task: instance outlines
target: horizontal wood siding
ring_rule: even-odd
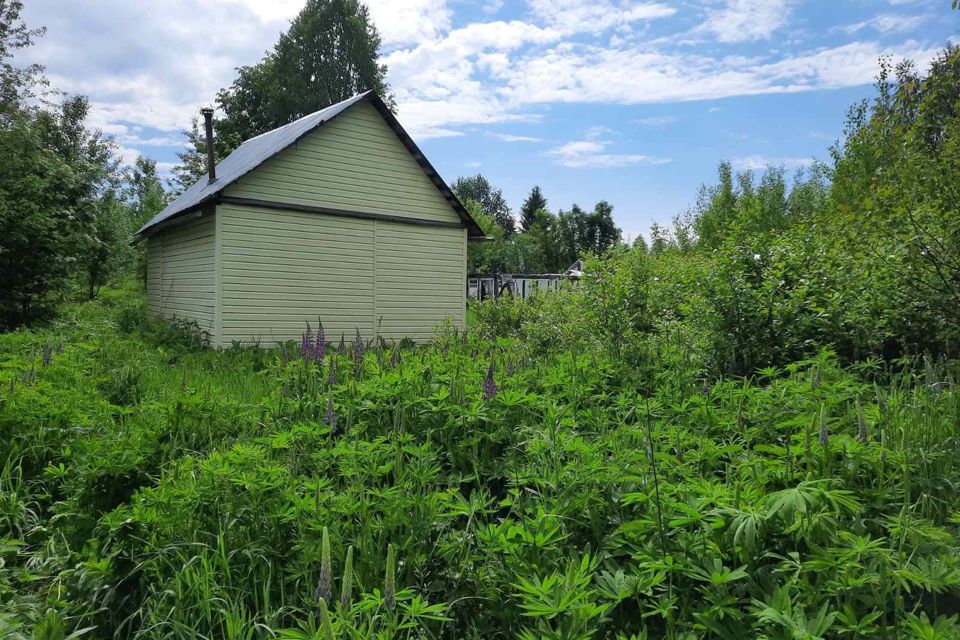
[[[220,217],[222,346],[227,346],[235,341],[271,347],[280,341],[299,340],[308,321],[315,328],[317,317],[322,320],[329,340],[338,341],[341,334],[349,341],[358,329],[366,340],[377,332],[386,339],[411,338],[421,342],[433,339],[437,327],[448,317],[460,326],[464,323],[466,229],[420,228],[382,221],[345,219],[319,214],[220,204],[217,210]]]
[[[160,315],[161,309],[161,281],[162,259],[162,236],[151,236],[146,241],[146,248],[147,270],[146,285],[148,304],[148,311],[151,316],[155,317]]]
[[[374,221],[347,219],[302,212],[274,210],[233,205],[219,205],[221,237],[221,295],[222,333],[220,344],[226,346],[234,341],[246,343],[258,342],[265,347],[274,347],[278,341],[299,340],[308,320],[315,328],[317,317],[322,320],[330,340],[338,340],[342,332],[349,341],[358,329],[365,338],[373,332],[374,264]]]
[[[239,197],[373,213],[389,214],[419,219],[460,223],[460,219],[420,166],[373,107],[365,102],[356,105],[271,159],[224,191],[224,196]]]
[[[434,228],[419,229],[400,224],[377,221],[376,226],[376,312],[380,333],[383,337],[397,339],[409,337],[419,342],[431,340],[436,334],[436,329],[448,318],[458,326],[463,326],[465,313],[465,270],[466,230]]]
[[[196,220],[179,224],[150,237],[148,241],[148,298],[151,312],[169,318],[176,318],[195,321],[207,334],[214,344],[217,337],[213,335],[215,298],[214,273],[215,259],[214,242],[215,232],[214,217],[208,214]]]

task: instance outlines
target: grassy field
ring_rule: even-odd
[[[473,314],[470,334],[447,331],[431,346],[416,348],[311,339],[281,350],[202,350],[188,330],[143,321],[141,294],[109,290],[100,301],[70,307],[49,329],[0,334],[0,637],[27,638],[669,638],[674,639],[957,638],[960,577],[958,510],[960,397],[951,367],[922,359],[894,370],[871,363],[843,369],[830,352],[749,378],[709,378],[657,363],[639,367],[606,348],[577,345],[549,348],[530,340],[488,337],[483,314]]]

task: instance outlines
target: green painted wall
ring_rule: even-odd
[[[213,345],[228,346],[233,342],[256,343],[272,348],[279,341],[299,339],[308,320],[314,328],[319,316],[330,340],[352,339],[358,329],[366,340],[376,333],[387,339],[412,338],[421,342],[433,339],[436,327],[448,319],[464,325],[467,228],[434,227],[220,203],[214,214],[165,230],[148,239],[148,293],[152,313],[192,318],[210,331]],[[361,102],[225,189],[223,195],[460,224],[460,218],[374,108]]]
[[[308,320],[314,328],[319,317],[331,341],[339,340],[341,332],[349,342],[358,330],[366,340],[376,333],[387,339],[411,338],[426,342],[434,336],[436,327],[448,317],[461,326],[464,322],[466,229],[420,227],[380,221],[348,219],[311,213],[273,210],[221,204],[217,209],[221,231],[221,343],[228,346],[232,341],[257,342],[268,348],[278,341],[299,339]]]
[[[147,238],[147,279],[148,309],[152,314],[196,321],[200,328],[210,334],[211,342],[215,342],[213,323],[215,311],[214,278],[215,253],[214,220],[212,215],[208,214],[199,218],[173,225]]]
[[[375,109],[365,101],[352,107],[261,166],[224,191],[224,195],[303,204],[341,209],[398,215],[422,219],[460,223],[460,218]]]

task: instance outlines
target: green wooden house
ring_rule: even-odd
[[[198,181],[137,232],[146,241],[148,302],[150,314],[196,321],[214,346],[228,346],[235,341],[269,346],[301,336],[306,324],[322,320],[328,336],[355,335],[427,341],[447,318],[459,326],[465,321],[467,241],[484,237],[481,230],[376,93],[366,92],[247,141],[217,165],[210,161],[209,176]],[[207,136],[212,137],[211,114],[207,111]]]

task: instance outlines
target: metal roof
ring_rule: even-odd
[[[213,202],[223,190],[245,175],[352,106],[367,99],[378,111],[459,216],[468,230],[468,238],[482,238],[486,235],[446,184],[403,128],[392,113],[375,92],[367,91],[301,118],[293,122],[247,140],[215,166],[217,178],[212,184],[205,175],[197,181],[136,232],[140,235],[164,222],[197,209],[208,203]]]

